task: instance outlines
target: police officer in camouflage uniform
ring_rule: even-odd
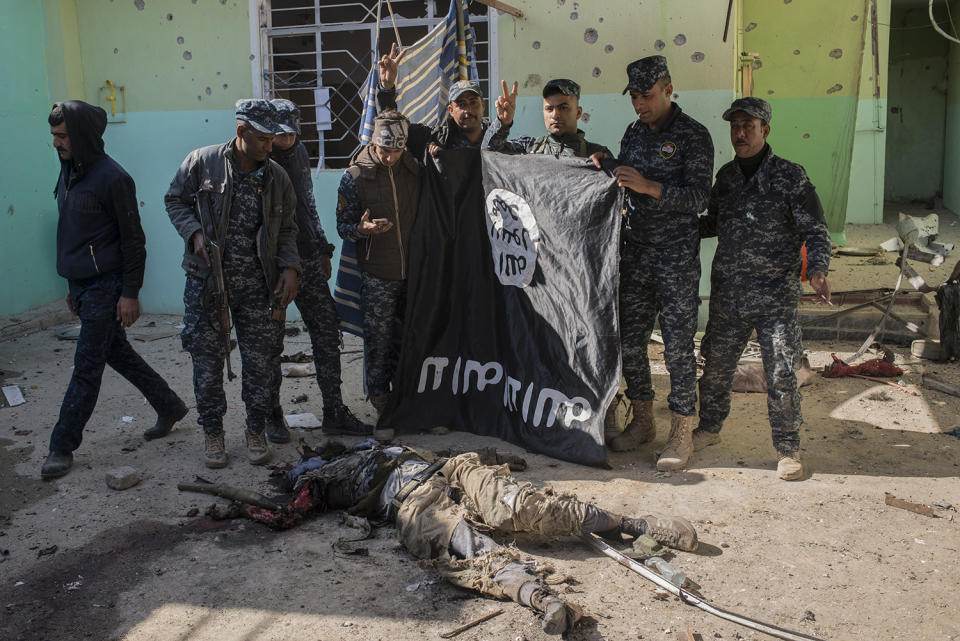
[[[211,298],[217,293],[207,245],[215,241],[222,249],[222,267],[242,364],[242,398],[246,407],[246,441],[248,457],[252,464],[265,464],[272,456],[264,434],[272,412],[275,369],[286,306],[296,297],[300,261],[297,249],[296,200],[290,179],[282,168],[268,157],[276,134],[280,132],[274,107],[267,100],[243,99],[236,102],[237,135],[232,141],[195,150],[184,159],[164,199],[168,215],[186,245],[182,266],[186,272],[183,348],[191,354],[194,370],[194,385],[199,421],[205,432],[205,465],[215,468],[227,466],[223,427],[226,402],[222,384],[223,364],[229,354]],[[196,208],[203,210],[202,223]]]
[[[554,79],[547,82],[542,91],[544,123],[548,133],[540,138],[522,137],[510,140],[505,139],[513,123],[517,94],[517,82],[509,92],[506,81],[502,81],[501,95],[495,103],[498,119],[491,126],[492,135],[487,148],[494,151],[513,153],[549,154],[556,156],[566,156],[587,157],[598,152],[611,155],[610,151],[602,145],[587,141],[583,131],[576,126],[583,112],[579,104],[580,86],[570,79]]]
[[[665,347],[665,359],[672,387],[667,401],[671,412],[670,437],[657,464],[659,470],[678,469],[679,452],[689,447],[696,402],[696,368],[694,338],[697,327],[700,269],[697,215],[706,208],[710,188],[714,154],[712,141],[705,127],[686,114],[671,100],[673,87],[665,58],[656,54],[633,62],[627,68],[629,94],[638,119],[628,127],[620,146],[619,165],[614,171],[619,185],[626,188],[626,221],[621,252],[619,311],[623,368],[634,416],[622,434],[611,442],[611,448],[618,451],[632,450],[656,437],[652,408],[653,392],[647,346],[658,314]],[[598,167],[603,154],[593,154]]]
[[[323,431],[328,434],[369,434],[371,428],[358,420],[343,403],[341,392],[341,375],[339,318],[327,282],[331,275],[331,262],[334,246],[328,242],[320,223],[314,198],[309,155],[300,138],[300,111],[296,104],[286,99],[276,99],[271,102],[277,112],[277,122],[281,130],[274,140],[271,158],[285,170],[293,185],[297,201],[296,218],[298,229],[297,245],[302,267],[295,301],[310,335],[318,385],[323,398]],[[273,396],[273,411],[267,429],[267,439],[279,443],[289,442],[290,434],[285,425],[280,402],[280,389],[282,378],[280,373],[282,344],[277,352]]]
[[[763,99],[748,97],[735,100],[722,117],[731,123],[731,140],[737,157],[719,170],[710,197],[708,214],[700,219],[701,237],[718,236],[718,246],[712,268],[709,319],[701,349],[706,363],[700,383],[700,421],[693,435],[694,450],[719,442],[722,424],[729,412],[733,376],[743,350],[755,329],[760,346],[768,390],[768,410],[774,445],[779,454],[778,475],[783,480],[800,480],[805,474],[799,454],[799,428],[802,422],[800,395],[795,374],[802,361],[801,335],[796,312],[800,293],[801,247],[806,244],[808,278],[812,288],[827,302],[831,295],[827,277],[830,254],[830,239],[820,201],[802,166],[774,155],[766,141],[770,130],[771,108]]]
[[[368,395],[379,415],[385,407],[391,380],[397,368],[399,354],[394,339],[394,322],[404,313],[407,278],[407,253],[418,206],[420,186],[420,165],[406,147],[410,122],[396,111],[384,111],[376,118],[371,142],[361,150],[343,176],[338,190],[337,229],[342,238],[356,242],[361,278],[361,303],[363,315],[365,381]],[[393,436],[393,429],[379,429],[374,432],[375,439],[387,440]]]
[[[104,151],[103,135],[108,121],[105,110],[79,100],[56,103],[47,118],[55,147],[62,165],[55,190],[59,217],[57,232],[57,272],[68,280],[67,306],[80,317],[81,324],[71,379],[50,439],[49,453],[42,466],[40,475],[47,480],[67,474],[73,463],[73,452],[80,446],[84,427],[96,406],[104,369],[107,364],[133,384],[157,412],[157,423],[143,434],[147,440],[165,436],[187,412],[186,406],[162,378],[137,354],[127,339],[124,329],[134,323],[140,315],[138,296],[142,284],[146,260],[145,239],[141,225],[135,185],[128,173]]]
[[[449,87],[449,99],[446,118],[435,129],[419,123],[410,124],[407,138],[407,150],[419,161],[425,160],[425,152],[436,158],[440,150],[464,148],[486,148],[495,143],[494,136],[505,140],[510,130],[494,129],[484,116],[485,105],[479,84],[471,80],[460,80]],[[397,109],[395,84],[397,79],[398,65],[407,50],[399,50],[394,43],[389,55],[384,54],[379,62],[380,89],[377,94],[378,112]]]

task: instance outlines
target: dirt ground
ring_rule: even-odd
[[[500,607],[506,612],[456,637],[465,640],[544,640],[536,616],[515,604],[494,602],[445,584],[397,545],[393,529],[380,529],[366,545],[369,556],[339,556],[330,545],[355,533],[329,513],[281,534],[244,520],[213,522],[202,513],[216,498],[179,492],[175,484],[200,477],[270,493],[269,469],[249,466],[244,457],[239,380],[228,384],[227,444],[232,463],[224,470],[207,470],[201,463],[202,438],[193,410],[168,438],[145,443],[140,434],[153,423],[153,413],[131,386],[108,368],[99,401],[70,475],[51,483],[39,480],[39,470],[71,371],[74,343],[55,338],[64,325],[0,343],[0,368],[24,372],[6,382],[20,385],[28,402],[0,413],[0,639],[103,639],[133,641],[429,639]],[[678,553],[673,560],[715,605],[827,640],[960,640],[956,593],[960,522],[956,511],[936,507],[934,519],[885,505],[884,492],[925,505],[938,500],[960,507],[960,431],[960,399],[919,387],[924,371],[960,385],[960,367],[915,360],[902,348],[896,354],[918,396],[863,380],[818,378],[804,390],[802,448],[812,476],[798,484],[777,481],[764,395],[737,394],[720,444],[697,453],[684,473],[658,474],[654,461],[668,434],[667,381],[661,346],[652,344],[659,437],[637,453],[610,455],[611,469],[587,468],[528,453],[508,444],[463,433],[403,436],[401,443],[427,448],[495,446],[524,454],[530,466],[519,478],[577,494],[608,509],[632,515],[673,512],[693,520],[705,545],[698,553]],[[647,581],[572,539],[517,539],[518,548],[569,578],[557,589],[591,615],[567,639],[688,640],[687,628],[702,639],[769,639],[672,599],[658,600]],[[176,336],[133,344],[192,407],[191,365]],[[360,345],[348,338],[344,350],[345,398],[354,411],[372,420],[372,409],[359,397]],[[282,395],[286,409],[320,413],[320,396],[312,379],[285,379]],[[105,472],[126,464],[139,470],[144,480],[131,489],[116,492],[105,485]],[[148,315],[130,330],[131,335],[173,333],[180,317]],[[806,344],[814,368],[856,349],[856,344]],[[835,289],[865,287],[863,274],[841,259],[834,263]],[[287,353],[310,349],[307,335],[287,339]],[[275,461],[294,461],[293,444],[275,447]],[[893,283],[895,267],[876,273],[879,286]],[[875,225],[864,231],[883,240],[893,234]],[[858,245],[865,237],[852,227],[847,242]],[[316,444],[319,432],[294,432]],[[924,272],[930,283],[939,283],[939,273]]]

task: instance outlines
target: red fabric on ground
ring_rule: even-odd
[[[823,370],[822,376],[828,378],[838,378],[848,376],[852,374],[877,377],[892,377],[902,375],[904,370],[888,362],[881,359],[876,359],[867,361],[855,366],[848,365],[841,360],[837,358],[835,354],[831,354],[834,363]]]

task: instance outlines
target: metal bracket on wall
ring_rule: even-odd
[[[98,104],[106,111],[108,123],[121,123],[126,122],[125,93],[125,87],[117,85],[110,80],[106,80],[104,85],[99,90],[99,99]]]

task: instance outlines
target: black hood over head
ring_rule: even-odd
[[[78,100],[73,100],[55,103],[61,107],[70,141],[73,158],[72,162],[76,169],[78,174],[82,176],[92,165],[105,156],[103,137],[107,123],[107,116],[104,109]]]

